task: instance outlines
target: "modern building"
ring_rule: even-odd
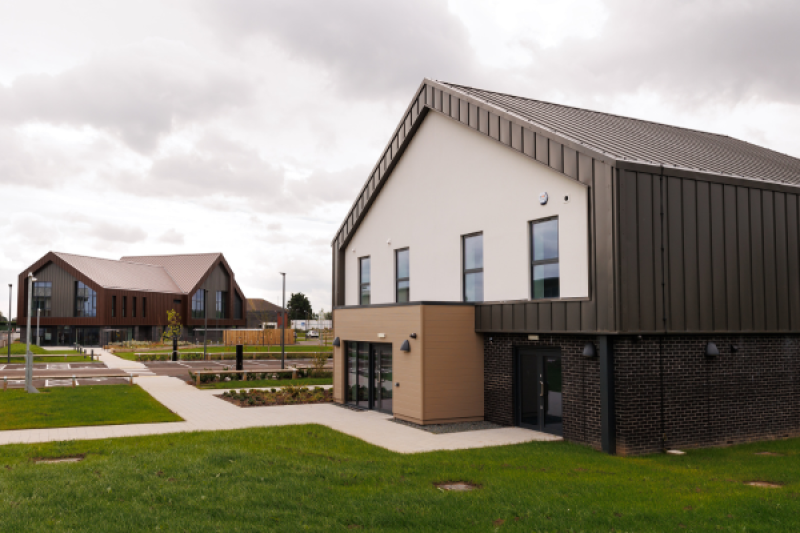
[[[251,298],[247,300],[246,320],[248,329],[269,329],[274,326],[267,326],[272,323],[276,327],[282,323],[282,315],[286,315],[286,310],[281,314],[282,309],[281,306],[272,303],[264,299]]]
[[[336,402],[383,411],[419,424],[480,420],[548,432],[616,454],[641,454],[677,447],[711,446],[800,435],[800,160],[729,137],[424,79],[332,242]]]
[[[28,274],[32,273],[36,280],[33,284],[32,337],[36,343],[37,310],[41,345],[71,345],[75,343],[92,346],[130,340],[159,340],[167,323],[167,310],[178,310],[184,326],[184,338],[194,338],[196,329],[208,324],[208,329],[242,328],[247,324],[244,315],[246,298],[236,282],[234,273],[221,253],[159,256],[130,256],[115,260],[55,252],[50,252],[19,274],[18,291],[18,316],[24,339],[28,313]]]

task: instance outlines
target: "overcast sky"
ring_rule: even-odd
[[[15,285],[22,270],[50,250],[112,258],[128,255],[224,252],[246,296],[280,302],[280,271],[287,271],[287,291],[308,293],[315,310],[330,308],[331,258],[330,241],[423,77],[726,134],[800,157],[800,31],[800,1],[670,1],[597,0],[449,1],[285,0],[124,1],[2,0],[0,9],[0,278]]]

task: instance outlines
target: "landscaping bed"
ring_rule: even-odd
[[[310,389],[306,387],[289,385],[279,389],[273,388],[269,390],[234,390],[228,391],[216,396],[240,407],[257,407],[264,406],[310,404],[319,403],[328,403],[333,401],[333,390],[320,387]]]
[[[201,385],[200,389],[227,389],[250,388],[257,388],[280,387],[292,385],[299,386],[309,386],[332,385],[332,377],[312,377],[293,379],[287,377],[284,379],[256,379],[245,381],[241,380],[221,381],[214,382]],[[195,381],[191,381],[190,384],[195,386]]]
[[[245,371],[234,373],[229,373],[232,369],[226,366],[221,369],[223,373],[217,374],[199,374],[200,379],[199,384],[212,388],[231,388],[227,386],[217,387],[214,386],[241,381],[247,386],[252,387],[255,382],[269,381],[274,382],[287,381],[292,380],[290,373],[276,372],[267,370],[258,372],[249,371]],[[309,369],[297,369],[297,379],[304,379],[311,378],[322,379],[332,379],[332,372]],[[189,383],[193,385],[197,383],[197,375],[192,370],[188,370]],[[219,369],[204,368],[203,371],[210,370],[215,370],[219,371]],[[330,384],[328,383],[309,383],[312,384]],[[279,383],[278,386],[283,386],[283,383]]]

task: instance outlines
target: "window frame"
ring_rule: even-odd
[[[127,318],[127,296],[123,296],[122,299],[122,318]]]
[[[371,256],[364,256],[358,258],[359,271],[358,298],[358,305],[367,305],[371,305]],[[366,283],[363,282],[363,264],[364,260],[369,261],[370,269],[369,277],[369,281]],[[364,286],[368,286],[368,292],[367,297],[369,301],[365,304],[363,302],[363,290]]]
[[[411,301],[410,294],[410,247],[405,247],[403,248],[395,249],[395,259],[394,263],[395,271],[395,303],[407,303]],[[398,261],[400,252],[404,252],[408,252],[408,277],[402,278],[399,277],[399,266]],[[404,302],[400,302],[398,298],[399,298],[400,283],[404,281],[408,283],[408,299]]]
[[[117,297],[116,295],[112,295],[111,299],[111,316],[112,318],[116,318],[116,309]]]
[[[206,298],[207,300],[206,289],[200,288],[193,294],[190,303],[190,314],[193,319],[202,319],[206,317]],[[196,309],[196,305],[198,305],[202,308]]]
[[[223,320],[227,319],[226,314],[226,309],[227,291],[216,291],[215,300],[215,315],[217,320]]]
[[[461,235],[461,247],[462,281],[461,285],[462,291],[462,302],[473,302],[472,300],[467,300],[466,280],[468,274],[480,273],[484,275],[483,238],[483,231],[474,232],[472,233]],[[468,238],[480,236],[482,241],[482,254],[481,261],[482,267],[480,268],[466,269],[466,242]],[[474,300],[474,302],[483,302],[485,295],[481,294],[481,300]],[[485,275],[484,277],[484,289],[485,287]]]
[[[529,270],[528,283],[529,281],[529,296],[530,300],[538,300],[536,301],[559,299],[561,292],[560,273],[560,224],[558,215],[554,215],[546,217],[532,220],[528,222]],[[542,260],[534,260],[534,225],[546,222],[556,220],[556,257]],[[535,289],[533,278],[535,266],[554,264],[559,265],[559,296],[550,296],[537,298],[534,293]]]
[[[34,316],[36,316],[36,311],[41,309],[40,317],[52,317],[52,289],[53,281],[33,281],[32,291],[33,289],[32,304]],[[42,292],[46,292],[50,294],[42,294]]]

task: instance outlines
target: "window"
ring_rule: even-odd
[[[216,291],[216,319],[222,319],[226,318],[226,311],[227,291]]]
[[[124,296],[122,298],[122,316],[124,319],[127,315],[127,298],[128,297]]]
[[[42,317],[47,317],[51,316],[52,284],[52,282],[43,282],[37,281],[33,283],[33,317],[36,317],[37,310],[41,310],[40,315]]]
[[[370,294],[371,280],[370,261],[370,257],[364,257],[359,259],[360,297],[360,305],[370,305]]]
[[[484,293],[483,253],[483,236],[481,232],[476,234],[463,236],[463,299],[467,302],[479,302],[483,301]]]
[[[396,290],[396,303],[409,302],[410,294],[409,258],[409,248],[396,250],[395,255]]]
[[[532,299],[549,298],[558,298],[560,294],[559,279],[558,246],[558,218],[531,222],[531,253]]]
[[[145,318],[147,317],[147,297],[142,297],[142,317]]]
[[[205,317],[205,289],[198,289],[192,298],[191,316],[196,319]]]
[[[77,280],[76,285],[75,312],[75,317],[96,317],[96,292],[85,284]]]
[[[243,303],[242,299],[239,295],[235,293],[234,303],[235,305],[234,318],[238,320],[243,318]]]
[[[112,318],[116,317],[117,298],[116,296],[112,296],[112,300],[111,313]]]
[[[135,318],[137,313],[137,297],[132,297],[132,317]]]

